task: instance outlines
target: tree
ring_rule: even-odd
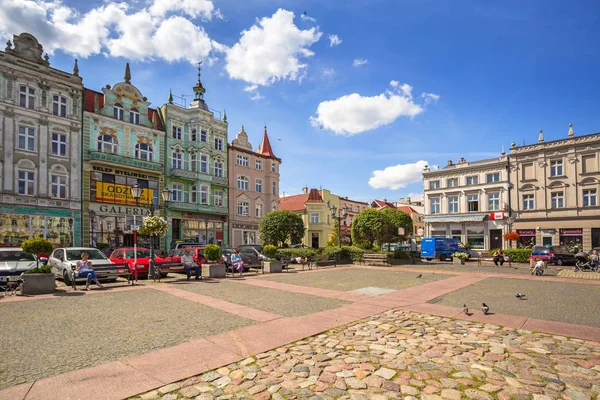
[[[333,231],[330,233],[329,238],[327,242],[327,247],[332,246],[337,247],[338,245],[338,240],[339,234],[338,236],[339,225],[339,221],[335,220],[333,228]]]
[[[385,214],[379,212],[373,209],[369,208],[360,212],[353,220],[351,229],[352,241],[356,246],[364,248],[370,249],[376,241],[378,241],[383,237],[386,226]]]
[[[259,236],[264,244],[270,244],[283,247],[285,243],[289,241],[292,244],[300,243],[304,237],[305,229],[303,221],[301,216],[293,212],[285,210],[276,210],[268,213],[261,219],[259,226]]]
[[[37,263],[37,267],[39,267],[39,262],[38,253],[44,253],[48,254],[52,252],[54,248],[51,242],[46,239],[42,238],[32,238],[22,242],[21,247],[25,252],[35,255]]]
[[[413,234],[413,222],[411,217],[403,211],[389,208],[386,208],[380,211],[385,217],[386,225],[382,236],[378,242],[381,246],[384,243],[393,243],[405,241],[409,235]],[[399,228],[404,228],[404,235],[399,234]]]

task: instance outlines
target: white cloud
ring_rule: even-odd
[[[335,75],[335,70],[332,68],[327,68],[323,70],[322,75],[324,77],[331,77]]]
[[[390,86],[394,87],[392,88],[397,88],[399,85],[399,81],[393,80],[391,81],[390,82]]]
[[[342,40],[337,36],[339,35],[331,34],[327,37],[329,37],[330,45],[330,47],[332,47],[340,45],[342,42]]]
[[[413,117],[423,112],[423,107],[413,102],[412,97],[407,96],[407,88],[403,85],[376,96],[362,96],[356,93],[343,96],[335,100],[321,102],[317,108],[316,117],[309,117],[313,126],[331,130],[337,134],[350,136],[377,128],[391,123],[401,116]]]
[[[255,92],[255,94],[249,99],[253,100],[257,100],[264,99],[264,95],[263,97],[259,92]]]
[[[411,200],[412,201],[420,201],[424,200],[424,193],[410,193],[403,197],[407,199],[410,198]]]
[[[317,26],[307,30],[300,30],[294,23],[294,13],[280,8],[270,17],[264,17],[249,29],[242,32],[240,40],[231,48],[227,50],[226,59],[226,70],[231,78],[242,80],[252,84],[267,86],[279,80],[300,80],[306,65],[301,63],[300,59],[310,57],[315,54],[308,48],[320,39],[321,35]]]
[[[155,16],[161,16],[171,12],[181,11],[193,18],[202,17],[210,19],[215,10],[211,0],[155,0],[151,7],[149,9],[150,13]]]
[[[303,21],[311,22],[312,23],[316,23],[316,19],[307,15],[307,14],[304,13],[300,15],[300,16]]]
[[[364,59],[355,59],[353,62],[353,66],[356,67],[364,65],[368,63],[368,60]]]
[[[382,170],[377,170],[373,171],[368,183],[374,189],[388,188],[393,190],[406,187],[409,184],[421,181],[423,169],[428,163],[427,161],[421,160],[415,163],[401,164],[390,166]]]
[[[258,87],[258,85],[249,85],[251,86],[246,86],[244,89],[244,91],[249,92],[255,91]]]
[[[401,85],[399,89],[407,98],[412,99],[412,91],[413,87],[412,86],[405,83],[406,84]]]
[[[435,94],[431,93],[422,93],[421,97],[424,99],[424,104],[427,105],[431,103],[435,103],[436,102],[440,99],[440,95]]]

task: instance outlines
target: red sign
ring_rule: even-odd
[[[502,212],[494,212],[496,213],[491,213],[489,217],[491,221],[492,220],[500,220],[504,219],[504,213]]]

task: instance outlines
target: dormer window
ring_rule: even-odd
[[[132,123],[138,125],[140,124],[140,115],[137,109],[133,108],[130,110],[129,119],[130,123]]]
[[[113,107],[114,117],[116,119],[120,120],[124,120],[124,110],[122,105],[118,103],[115,103]]]

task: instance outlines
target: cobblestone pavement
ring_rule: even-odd
[[[216,298],[260,310],[288,317],[302,316],[342,306],[350,303],[348,302],[335,299],[331,299],[267,288],[245,285],[241,283],[237,283],[233,280],[219,280],[214,283],[204,282],[199,282],[199,284],[178,284],[177,288]]]
[[[506,264],[501,267],[496,267],[492,262],[486,261],[482,261],[482,265],[478,266],[476,261],[470,261],[463,265],[456,265],[451,262],[428,261],[423,261],[416,264],[404,264],[400,267],[414,267],[420,269],[426,269],[450,271],[465,272],[501,273],[504,274],[517,274],[530,275],[531,272],[529,264],[525,263],[513,263],[511,268]],[[566,267],[557,267],[553,265],[549,265],[545,272],[545,276],[554,276],[558,275],[559,271]]]
[[[84,295],[59,297],[49,299],[1,303],[0,336],[2,340],[2,353],[0,365],[0,389],[83,368],[118,360],[128,355],[139,354],[243,327],[255,322],[213,308],[194,303],[150,289],[141,289],[88,296]],[[8,317],[25,315],[29,318],[19,318],[11,321]]]
[[[398,290],[431,282],[443,279],[446,279],[454,275],[444,275],[432,273],[424,273],[420,279],[416,277],[421,273],[404,272],[390,268],[390,270],[352,268],[350,269],[333,269],[311,273],[289,273],[268,276],[263,279],[290,284],[304,286],[341,291],[350,291],[368,287],[378,287]]]
[[[409,400],[466,399],[488,400],[533,399],[538,400],[557,399],[596,400],[600,393],[600,344],[562,337],[407,312],[392,310],[249,358],[244,360],[135,397],[139,399],[272,399],[405,399]]]
[[[526,280],[516,279],[490,278],[439,297],[429,302],[462,308],[464,303],[472,309],[479,310],[484,301],[490,307],[491,312],[529,317],[589,326],[600,327],[600,318],[598,314],[598,302],[600,298],[600,285]],[[523,301],[516,298],[517,293],[527,294]]]
[[[566,268],[561,270],[558,274],[558,276],[563,277],[583,279],[587,279],[600,280],[600,272],[582,272],[580,271],[576,272],[571,268]]]

